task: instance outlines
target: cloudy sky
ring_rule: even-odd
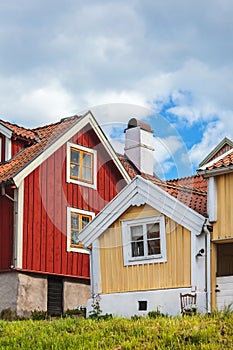
[[[123,136],[122,132],[131,116],[149,121],[155,133],[155,151],[156,171],[165,178],[188,175],[194,172],[199,163],[213,147],[225,137],[233,138],[233,0],[165,0],[161,1],[149,0],[86,1],[80,0],[0,0],[0,117],[24,126],[33,127],[58,120],[63,117],[76,114],[91,109],[118,150],[122,149]]]

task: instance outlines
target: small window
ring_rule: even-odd
[[[138,301],[138,310],[141,311],[146,311],[147,309],[147,301],[145,300],[141,301]]]
[[[96,151],[85,147],[74,144],[68,143],[67,152],[67,182],[71,182],[94,188],[96,187]]]
[[[165,240],[165,229],[164,216],[149,218],[145,218],[122,222],[123,247],[124,253],[124,261],[125,265],[130,265],[144,263],[158,262],[165,261],[166,257]]]
[[[85,251],[87,254],[87,250],[83,248],[82,244],[79,239],[79,234],[84,227],[94,218],[94,214],[95,213],[68,207],[70,208],[67,208],[67,250],[70,251],[79,251],[84,253]]]

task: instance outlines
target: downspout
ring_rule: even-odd
[[[208,219],[206,219],[204,224],[203,227],[203,231],[205,235],[205,253],[206,251],[205,258],[205,282],[206,300],[206,309],[209,314],[211,311],[211,273],[210,254],[210,232],[208,228]]]

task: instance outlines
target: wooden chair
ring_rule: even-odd
[[[197,310],[196,303],[197,296],[195,292],[195,294],[188,293],[184,294],[180,293],[180,297],[181,311],[182,316],[186,315],[190,315],[195,314]]]

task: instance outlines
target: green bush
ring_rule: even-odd
[[[32,310],[31,316],[32,320],[45,320],[49,317],[48,316],[46,311],[38,310],[34,310],[33,312]]]
[[[9,308],[5,308],[7,309],[3,309],[1,312],[0,318],[3,320],[8,321],[14,321],[18,319],[18,317],[16,311],[16,310]]]

